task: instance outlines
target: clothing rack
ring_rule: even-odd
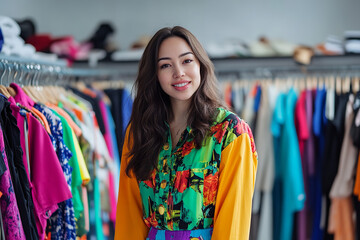
[[[139,61],[135,60],[110,62],[99,62],[96,67],[90,67],[87,62],[75,62],[72,67],[67,67],[66,61],[62,60],[52,61],[25,59],[13,56],[8,56],[0,54],[0,84],[7,85],[13,82],[23,85],[50,85],[48,84],[62,85],[72,81],[115,80],[127,80],[134,81],[137,74]],[[216,74],[219,80],[226,79],[231,79],[235,80],[244,79],[259,79],[263,78],[272,79],[291,76],[327,75],[350,76],[360,76],[360,55],[343,55],[341,56],[314,56],[310,64],[306,66],[296,63],[292,57],[263,57],[217,58],[211,59],[214,65]]]
[[[275,78],[279,76],[290,75],[328,74],[345,74],[355,73],[357,76],[360,71],[360,55],[341,55],[337,56],[314,56],[312,59],[310,64],[306,66],[299,64],[291,57],[247,57],[225,58],[213,58],[211,59],[214,65],[216,74],[221,81],[224,78],[240,79],[245,78]],[[91,67],[91,69],[99,69],[108,70],[115,69],[122,75],[129,76],[135,79],[138,69],[139,60],[124,60],[120,61],[99,61],[96,67]],[[74,62],[74,67],[90,68],[90,67],[88,62]]]
[[[33,85],[37,86],[53,84],[56,85],[63,85],[73,81],[85,79],[90,80],[110,80],[119,77],[120,73],[115,69],[101,69],[79,68],[75,68],[67,67],[67,62],[62,60],[52,61],[48,61],[33,59],[26,59],[13,56],[8,56],[0,54],[0,85],[9,85],[12,81],[20,85]]]

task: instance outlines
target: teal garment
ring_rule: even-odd
[[[281,135],[280,144],[280,159],[282,168],[281,170],[281,174],[283,182],[282,199],[281,224],[280,240],[288,240],[292,238],[293,226],[294,213],[303,209],[305,201],[305,195],[304,186],[300,153],[297,135],[295,127],[294,116],[295,107],[297,99],[297,94],[293,88],[289,90],[289,91],[286,97],[284,113],[285,113],[285,120]]]
[[[95,176],[94,181],[94,193],[93,191],[94,196],[94,200],[95,216],[96,237],[97,240],[104,240],[104,236],[102,228],[101,209],[100,191],[99,186],[99,182],[97,178]]]
[[[76,221],[79,218],[80,214],[84,211],[84,207],[82,202],[81,199],[81,195],[79,190],[82,184],[82,179],[80,173],[79,165],[78,165],[76,152],[72,133],[72,130],[66,119],[56,112],[57,111],[51,110],[53,111],[55,115],[59,117],[62,123],[63,127],[63,137],[65,145],[66,145],[71,152],[72,156],[69,161],[69,165],[73,168],[72,173],[71,192],[73,196],[73,203]]]

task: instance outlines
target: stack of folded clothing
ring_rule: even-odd
[[[345,49],[345,52],[349,54],[360,54],[360,31],[347,31],[344,33],[345,41],[344,45]]]
[[[8,17],[4,16],[0,16],[0,28],[2,33],[3,39],[3,44],[1,49],[1,53],[8,55],[16,55],[22,57],[31,58],[33,57],[36,50],[33,46],[29,44],[25,44],[24,40],[20,37],[21,30],[18,24],[12,19]]]
[[[326,39],[327,40],[323,43],[317,45],[316,50],[320,51],[321,54],[326,55],[342,55],[344,54],[344,50],[343,41],[337,36],[333,35],[329,35]]]

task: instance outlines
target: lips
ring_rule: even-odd
[[[175,89],[179,91],[187,89],[189,85],[191,82],[192,81],[180,81],[175,84],[172,84],[172,85]]]

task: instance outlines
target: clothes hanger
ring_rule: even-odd
[[[35,81],[36,73],[33,65],[29,64],[26,64],[25,72],[24,81],[25,86],[22,88],[24,91],[33,101],[42,103],[43,105],[46,102],[39,91],[34,85],[35,85]]]
[[[336,89],[335,89],[337,94],[340,95],[342,92],[342,83],[340,75],[339,77],[338,75],[335,79],[335,85]]]
[[[353,88],[353,92],[355,95],[358,91],[359,93],[360,88],[359,79],[358,77],[355,77],[351,80],[353,80],[352,84]]]
[[[6,70],[4,69],[6,68],[4,63],[1,61],[0,61],[2,68],[3,66],[4,71],[2,75],[0,77],[0,93],[4,95],[5,97],[9,98],[11,95],[8,91],[6,87],[3,85],[2,84],[3,77],[5,73]]]

